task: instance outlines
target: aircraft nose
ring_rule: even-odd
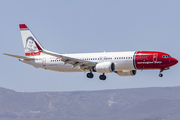
[[[174,58],[172,58],[171,61],[172,64],[174,65],[178,63],[178,60]]]

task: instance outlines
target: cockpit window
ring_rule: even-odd
[[[171,57],[170,55],[163,55],[162,57],[166,58]]]

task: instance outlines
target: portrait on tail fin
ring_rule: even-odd
[[[34,52],[38,52],[38,49],[34,41],[34,38],[31,36],[27,38],[25,48],[25,52],[27,53]]]
[[[19,25],[22,38],[24,48],[25,52],[25,55],[28,56],[34,56],[41,55],[41,53],[43,49],[43,48],[40,44],[36,38],[28,28],[25,24],[21,24]]]

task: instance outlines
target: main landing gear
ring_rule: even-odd
[[[106,75],[105,77],[104,73],[98,77],[100,78],[98,79],[102,80],[106,80]],[[87,78],[93,78],[94,76],[92,72],[88,73],[87,74]]]
[[[163,70],[161,70],[159,74],[159,77],[163,77],[163,73],[162,75]]]
[[[99,78],[101,80],[106,80],[106,77],[103,72],[103,75],[100,75]]]
[[[92,73],[92,72],[88,73],[87,74],[88,79],[89,78],[93,78],[94,76]]]

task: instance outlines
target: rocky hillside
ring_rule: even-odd
[[[30,93],[25,93],[17,92],[4,88],[0,88],[0,120],[31,120],[29,119],[38,120],[74,120],[110,120],[110,119],[117,120],[123,119],[124,120],[176,120],[180,119],[180,87],[174,87],[170,88],[149,88],[127,89],[110,90],[94,91],[87,91],[65,92],[52,92]]]

